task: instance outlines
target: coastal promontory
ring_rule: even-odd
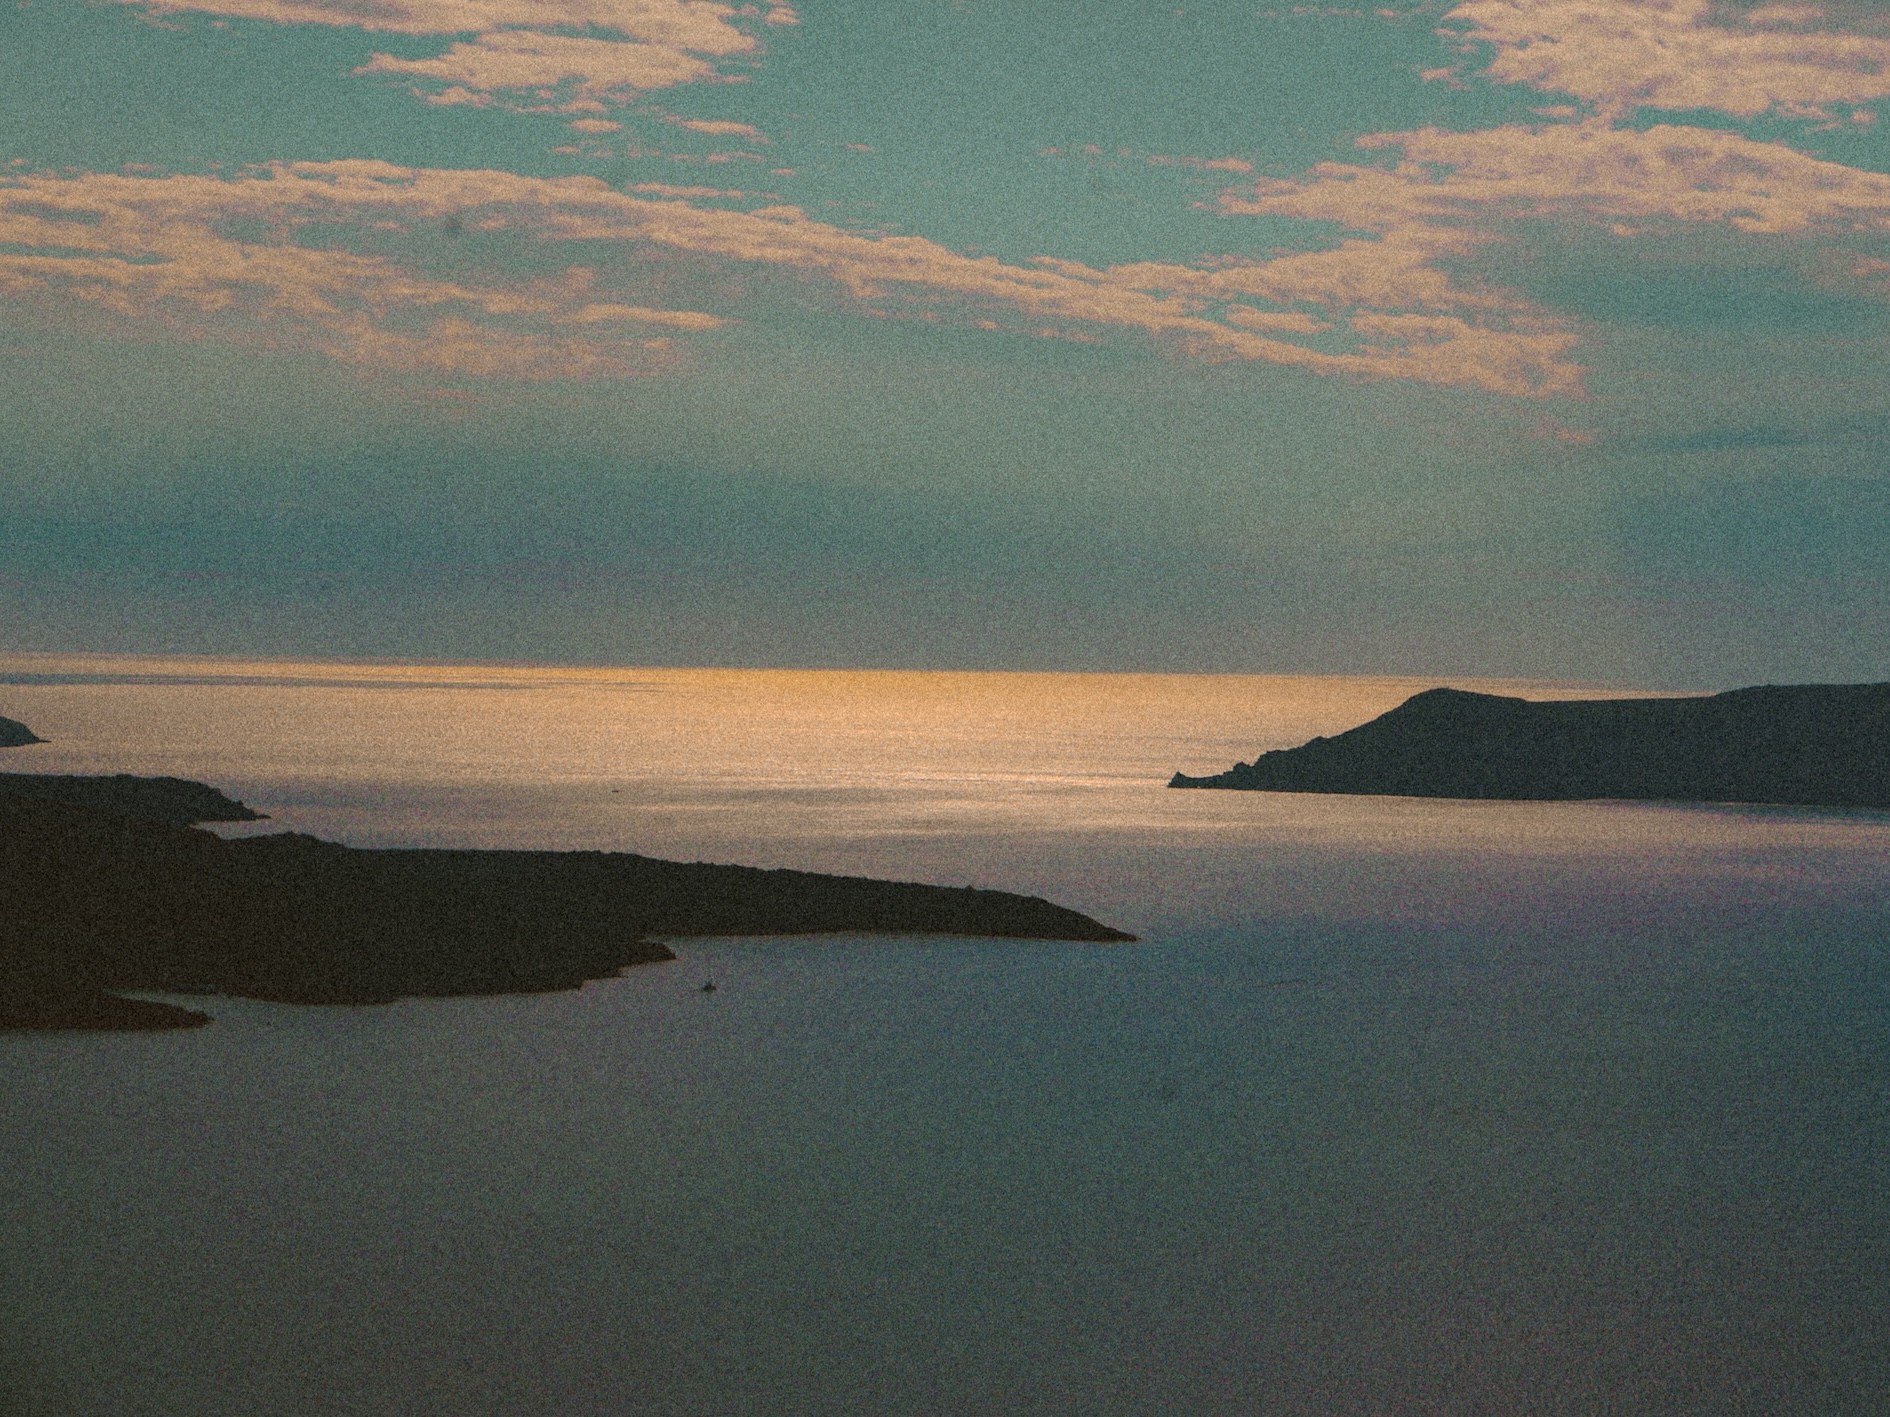
[[[45,741],[32,732],[25,724],[10,718],[0,717],[0,747],[11,747],[31,745]]]
[[[208,819],[250,820],[258,814],[205,786],[174,779],[41,778],[24,790],[18,774],[0,779],[0,1028],[138,1028],[188,1026],[209,1021],[201,1011],[123,997],[127,990],[329,1004],[364,1004],[405,998],[572,989],[635,964],[675,958],[659,937],[857,932],[906,932],[1101,942],[1134,938],[1049,901],[1005,892],[655,859],[626,853],[352,848],[289,832],[230,840],[176,822],[179,813],[208,809]]]
[[[16,773],[0,773],[0,802],[10,797],[51,801],[179,828],[207,822],[237,822],[263,820],[264,816],[207,784],[173,777],[142,777],[125,774],[92,776]]]
[[[1318,737],[1297,748],[1274,751],[1210,777],[1173,776],[1170,787],[1516,800],[1638,799],[1890,809],[1890,684],[1756,686],[1708,696],[1562,701],[1537,701],[1444,688],[1423,691],[1377,719],[1330,738]]]

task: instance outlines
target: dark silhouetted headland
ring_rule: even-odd
[[[1169,786],[1301,792],[1524,800],[1629,799],[1890,808],[1890,684],[1754,687],[1703,697],[1542,702],[1442,688],[1427,690],[1365,725],[1202,778],[1176,773]]]
[[[24,723],[8,718],[0,717],[0,747],[24,746],[45,741],[33,733]]]
[[[209,802],[220,820],[250,820],[257,814],[200,784],[166,780],[44,778],[35,790],[0,790],[0,1028],[147,1028],[201,1025],[203,1013],[118,996],[124,990],[230,995],[298,1003],[360,1004],[403,998],[572,989],[635,964],[675,957],[655,936],[760,935],[865,931],[1104,941],[1134,938],[1041,899],[1007,893],[724,865],[684,864],[621,853],[354,849],[291,833],[230,840],[174,823],[186,799]]]
[[[0,798],[23,797],[52,800],[170,826],[184,827],[198,823],[265,820],[264,816],[207,784],[172,777],[82,776],[0,773]]]

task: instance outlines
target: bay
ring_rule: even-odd
[[[1890,927],[1890,816],[1622,803],[1512,804],[1166,791],[1165,781],[1353,725],[1433,683],[1577,697],[1632,687],[1293,677],[866,673],[330,663],[0,655],[0,709],[53,741],[7,756],[17,770],[173,773],[222,785],[284,827],[363,845],[580,847],[990,886],[1046,895],[1143,936],[1134,946],[852,937],[677,942],[681,959],[566,994],[316,1010],[218,999],[211,1028],[179,1036],[0,1036],[0,1410],[30,1414],[417,1413],[1882,1412],[1890,1403]]]

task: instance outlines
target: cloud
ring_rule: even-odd
[[[747,195],[742,189],[719,188],[701,185],[682,185],[657,182],[644,182],[631,185],[624,190],[637,193],[671,198],[740,199]]]
[[[1890,175],[1861,170],[1725,131],[1666,125],[1640,130],[1616,129],[1599,117],[1578,124],[1506,125],[1465,133],[1430,128],[1359,139],[1362,155],[1390,153],[1392,162],[1321,163],[1299,179],[1269,179],[1221,193],[1222,212],[1338,223],[1349,234],[1332,249],[1285,256],[1225,278],[1256,294],[1284,300],[1296,292],[1324,291],[1326,305],[1473,320],[1534,337],[1533,350],[1567,321],[1512,292],[1460,273],[1488,267],[1491,247],[1525,243],[1549,227],[1561,233],[1584,227],[1619,238],[1680,233],[1705,227],[1793,241],[1811,249],[1819,269],[1856,294],[1890,295],[1890,264],[1847,250],[1847,243],[1890,235]],[[1413,314],[1352,315],[1351,327],[1368,333],[1420,328]],[[1461,352],[1498,349],[1493,331],[1448,339]],[[1565,369],[1543,365],[1542,388],[1568,392],[1572,378]],[[1771,319],[1783,308],[1782,299],[1745,302]],[[1479,382],[1495,388],[1503,377],[1492,369]]]
[[[1239,277],[1252,291],[1282,298],[1319,289],[1328,308],[1350,306],[1353,331],[1423,330],[1425,320],[1462,319],[1488,331],[1474,346],[1494,349],[1492,335],[1550,336],[1567,322],[1512,292],[1471,277],[1494,245],[1526,242],[1543,223],[1578,224],[1624,237],[1712,228],[1809,244],[1823,270],[1890,296],[1890,264],[1846,246],[1890,233],[1890,175],[1811,157],[1783,143],[1757,141],[1737,133],[1668,123],[1641,129],[1620,126],[1633,109],[1714,109],[1739,116],[1869,117],[1859,106],[1890,96],[1890,20],[1848,18],[1810,4],[1767,4],[1741,13],[1716,0],[1462,0],[1443,19],[1474,60],[1425,75],[1458,83],[1473,66],[1486,78],[1575,95],[1586,106],[1539,108],[1543,122],[1455,132],[1432,128],[1365,136],[1356,162],[1323,162],[1297,178],[1266,178],[1222,191],[1221,212],[1336,223],[1346,235],[1331,249],[1278,257]],[[1544,387],[1567,388],[1566,371],[1558,367]],[[1448,341],[1464,351],[1474,345],[1466,335]]]
[[[1238,157],[1228,156],[1210,159],[1192,156],[1179,156],[1160,154],[1152,154],[1143,159],[1147,164],[1158,166],[1181,166],[1203,171],[1223,171],[1247,174],[1255,171],[1254,165],[1249,161]]]
[[[1360,148],[1396,150],[1400,157],[1391,167],[1323,162],[1298,181],[1264,181],[1248,192],[1230,188],[1220,204],[1227,212],[1293,216],[1332,221],[1437,251],[1488,238],[1502,222],[1535,218],[1587,219],[1625,235],[1678,223],[1718,223],[1742,232],[1778,234],[1890,229],[1890,175],[1866,171],[1725,131],[1662,124],[1637,131],[1593,121],[1537,127],[1511,124],[1467,133],[1427,129],[1365,137]]]
[[[312,349],[360,365],[527,379],[625,377],[658,368],[672,356],[672,336],[717,328],[726,321],[701,311],[656,308],[597,291],[597,271],[575,264],[512,280],[441,279],[385,253],[298,244],[309,223],[363,222],[382,235],[431,220],[451,230],[454,203],[393,186],[402,172],[379,163],[354,161],[283,168],[233,179],[195,176],[29,176],[0,181],[0,296],[31,306],[88,305],[118,317],[180,333]]]
[[[605,101],[624,101],[640,92],[700,80],[715,73],[712,65],[695,55],[663,45],[542,34],[530,31],[506,30],[481,35],[473,41],[454,44],[445,54],[433,58],[405,59],[378,53],[355,73],[396,74],[441,81],[451,101],[465,101],[459,96],[537,91],[525,98],[511,97],[514,106],[528,106],[531,97],[540,105],[582,112]]]
[[[758,17],[754,6],[734,7],[709,0],[118,0],[156,14],[193,12],[285,23],[350,27],[378,33],[461,36],[443,54],[420,59],[377,53],[356,73],[401,75],[444,86],[424,94],[434,103],[499,103],[508,107],[592,110],[641,92],[718,76],[715,61],[754,52],[759,42],[744,26]],[[761,22],[775,25],[796,23],[792,9],[774,4],[758,15]]]
[[[238,309],[270,331],[294,330],[340,357],[374,361],[431,319],[444,368],[609,374],[635,372],[675,334],[638,334],[666,302],[648,291],[590,303],[556,274],[441,280],[395,238],[452,220],[521,233],[540,254],[575,244],[604,251],[597,264],[642,274],[761,264],[829,283],[867,312],[956,319],[1027,335],[1093,339],[1112,331],[1136,332],[1190,358],[1268,361],[1325,373],[1404,378],[1520,396],[1581,394],[1575,321],[1473,272],[1492,244],[1522,240],[1529,222],[1583,222],[1621,235],[1699,225],[1817,241],[1886,228],[1890,178],[1735,134],[1668,124],[1635,131],[1615,124],[1633,106],[1821,114],[1890,94],[1890,38],[1843,32],[1818,7],[1772,4],[1740,15],[1699,0],[1463,0],[1445,21],[1487,60],[1488,78],[1574,94],[1588,106],[1559,120],[1455,133],[1429,128],[1362,138],[1357,161],[1321,163],[1299,178],[1262,178],[1222,192],[1219,211],[1338,224],[1343,234],[1326,249],[1098,266],[1047,257],[1017,263],[964,255],[922,237],[851,232],[781,205],[731,209],[726,198],[683,186],[616,191],[591,181],[355,164],[285,164],[232,178],[34,177],[0,190],[6,222],[30,222],[25,189],[110,191],[117,235],[105,253],[36,230],[0,241],[0,289],[80,300],[129,316],[235,329]],[[642,92],[726,76],[717,65],[758,51],[758,25],[795,23],[793,10],[697,0],[120,0],[145,7],[453,38],[429,58],[376,54],[358,72],[411,79],[431,102],[579,114],[579,132],[610,132],[606,110]],[[295,232],[314,222],[382,222],[395,234],[343,248],[301,243]],[[1246,159],[1146,155],[1146,162],[1250,175]],[[1890,265],[1842,251],[1853,280],[1890,289]],[[696,133],[765,140],[747,123],[667,118]],[[232,237],[234,217],[265,223],[266,239]],[[471,346],[485,329],[500,354],[475,358]],[[731,151],[701,161],[761,160]],[[580,306],[619,313],[581,319]]]
[[[767,140],[760,130],[749,124],[734,121],[675,118],[670,121],[687,130],[717,136],[737,136],[760,142]]]
[[[73,302],[193,334],[312,346],[343,359],[509,377],[613,377],[640,372],[676,355],[672,338],[722,327],[725,315],[663,306],[664,272],[712,276],[738,266],[771,266],[830,283],[867,310],[989,322],[1024,335],[1135,332],[1190,358],[1269,361],[1323,373],[1410,379],[1517,395],[1576,392],[1579,373],[1565,358],[1574,337],[1515,301],[1486,292],[1458,292],[1414,255],[1402,278],[1387,276],[1382,257],[1398,243],[1353,241],[1333,252],[1199,266],[1154,261],[1101,268],[1047,257],[1021,264],[962,254],[922,237],[852,233],[781,205],[739,211],[657,193],[631,195],[591,178],[531,178],[499,171],[411,169],[363,160],[280,164],[227,177],[19,174],[0,181],[0,294],[25,302]],[[430,272],[425,254],[453,234],[522,236],[551,268],[529,276],[464,276],[467,260],[455,259],[451,280]]]
[[[1486,299],[1485,319],[1393,309],[1348,309],[1361,289],[1408,296],[1408,286],[1373,280],[1375,251],[1362,242],[1326,261],[1231,262],[1215,269],[1151,261],[1104,268],[1044,256],[1022,265],[963,255],[919,236],[863,236],[814,220],[786,205],[739,213],[666,202],[661,210],[637,214],[640,239],[669,250],[708,258],[782,266],[825,275],[862,303],[943,301],[957,316],[1010,313],[1061,324],[1017,326],[1039,334],[1115,328],[1138,331],[1194,358],[1269,361],[1327,373],[1406,378],[1514,395],[1573,394],[1579,389],[1579,371],[1564,358],[1575,337],[1522,309],[1497,311],[1502,302]],[[609,238],[626,214],[565,207],[551,221],[567,237]],[[1323,343],[1304,343],[1288,335],[1312,336]]]
[[[192,12],[297,24],[309,23],[406,34],[459,34],[516,29],[597,29],[700,53],[729,54],[753,49],[755,41],[732,21],[743,13],[732,6],[707,0],[118,0],[156,14]],[[778,22],[774,12],[764,18]]]
[[[1846,32],[1820,6],[1771,4],[1741,13],[1713,0],[1465,0],[1444,16],[1451,33],[1460,33],[1472,48],[1487,43],[1495,50],[1482,74],[1491,79],[1575,95],[1607,115],[1640,107],[1673,110],[1711,109],[1747,117],[1769,112],[1817,118],[1890,96],[1890,34]]]

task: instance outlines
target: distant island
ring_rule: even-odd
[[[364,1004],[403,998],[568,990],[635,964],[675,958],[655,936],[774,935],[864,930],[1106,942],[1134,939],[1072,910],[1011,893],[589,852],[355,849],[288,832],[228,841],[183,822],[256,819],[259,814],[205,785],[178,779],[0,776],[0,1028],[164,1028],[208,1023],[202,1011],[121,996],[126,989],[301,1003]]]
[[[9,718],[0,717],[0,747],[26,746],[46,741],[35,735],[25,724]]]
[[[1543,702],[1443,688],[1421,692],[1381,717],[1331,738],[1318,737],[1297,748],[1274,751],[1210,777],[1174,774],[1170,787],[1518,800],[1638,799],[1890,809],[1890,684],[1755,687],[1698,697]]]

